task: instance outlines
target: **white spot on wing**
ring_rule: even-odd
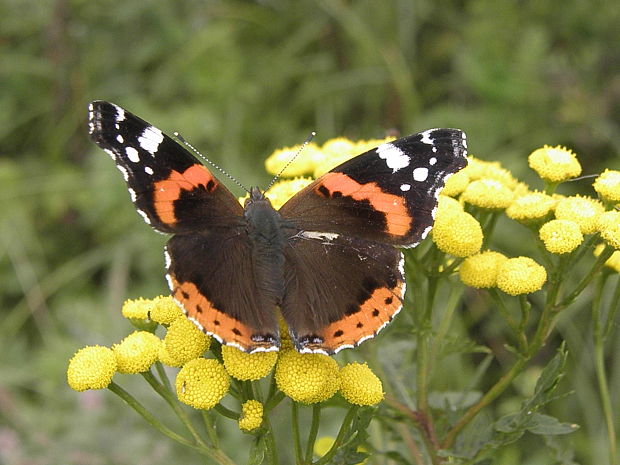
[[[150,225],[151,224],[151,220],[150,219],[145,212],[139,209],[137,209],[137,211],[143,218],[146,223]]]
[[[137,164],[140,160],[139,154],[137,150],[134,148],[129,146],[124,149],[129,160]]]
[[[132,202],[135,202],[137,197],[136,198],[136,193],[134,189],[130,188],[128,188],[128,189]]]
[[[144,169],[145,173],[149,174],[147,175],[152,175],[154,172],[152,168],[148,166],[145,166]]]
[[[118,106],[113,104],[113,105],[115,108],[117,113],[116,118],[116,122],[119,123],[125,120],[125,113],[124,109]]]
[[[434,145],[434,142],[432,138],[431,140],[430,134],[435,130],[433,129],[429,130],[428,130],[421,133],[422,137],[421,142],[430,145]]]
[[[432,166],[436,164],[437,162],[437,158],[433,157],[431,159],[430,157],[429,164]]]
[[[154,155],[158,148],[161,143],[164,139],[163,133],[158,129],[152,126],[147,126],[144,130],[142,134],[138,139],[140,146],[145,150],[151,154]]]
[[[385,160],[388,167],[392,169],[394,173],[395,172],[405,167],[409,166],[410,160],[409,156],[404,153],[401,149],[390,143],[384,143],[377,147],[376,150],[380,158]]]
[[[122,135],[118,134],[116,138],[117,141],[122,144],[123,142],[124,144],[124,139]]]
[[[106,148],[103,148],[104,152],[108,154],[113,160],[116,160],[116,153],[110,149]]]
[[[403,184],[400,186],[400,190],[404,192],[409,191],[411,187],[411,185],[409,184]]]
[[[429,174],[428,168],[424,167],[418,167],[413,170],[413,179],[416,181],[421,182],[425,181],[428,177],[428,172]]]
[[[335,239],[339,237],[339,235],[334,233],[321,232],[309,231],[302,231],[300,234],[301,237],[309,239],[318,239],[318,240],[330,242]]]
[[[120,165],[117,165],[118,170],[121,172],[125,181],[128,181],[129,175],[128,171],[127,170],[124,166]]]
[[[167,248],[164,248],[165,267],[167,269],[169,269],[171,264],[171,258]]]

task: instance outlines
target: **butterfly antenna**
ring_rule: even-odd
[[[237,180],[222,168],[215,163],[204,156],[191,144],[184,139],[177,131],[172,134],[184,145],[190,149],[203,160],[209,164],[220,172],[249,194],[251,192]]]
[[[265,190],[265,192],[269,190],[282,174],[300,154],[316,135],[316,131],[312,131],[297,151],[285,165],[271,181]]]

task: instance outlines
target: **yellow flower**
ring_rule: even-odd
[[[217,405],[227,392],[230,386],[230,379],[223,365],[216,360],[212,359],[197,358],[190,361],[183,366],[177,375],[175,383],[177,395],[180,401],[197,409],[209,409]]]
[[[606,266],[614,270],[620,274],[620,251],[615,251],[611,256],[605,263],[605,267]],[[605,247],[603,244],[599,244],[594,250],[594,254],[597,258]]]
[[[573,221],[556,219],[546,223],[539,229],[539,237],[544,243],[547,250],[552,253],[557,254],[563,254],[571,252],[583,242],[583,237],[579,225]]]
[[[598,219],[597,224],[597,228],[600,232],[602,238],[610,245],[620,251],[620,211],[609,211],[601,214]]]
[[[317,178],[335,167],[359,154],[355,143],[343,137],[327,140],[321,148],[324,158],[316,164],[314,172],[314,177]]]
[[[508,259],[502,253],[491,251],[486,251],[469,257],[459,266],[459,273],[461,281],[468,286],[479,288],[491,288],[496,286],[499,267]]]
[[[132,374],[147,371],[154,362],[157,361],[161,340],[155,335],[146,331],[134,331],[119,343],[114,345],[112,349],[116,357],[117,365],[117,371],[120,373],[127,373]]]
[[[575,154],[569,149],[560,146],[552,147],[546,145],[536,150],[530,154],[528,159],[530,167],[543,179],[554,183],[558,183],[581,175],[581,166],[578,161]]]
[[[202,332],[195,324],[185,317],[181,316],[174,320],[169,326],[163,341],[164,349],[167,354],[163,356],[160,355],[160,361],[171,366],[182,366],[187,362],[201,356],[210,346],[211,338]]]
[[[271,201],[272,205],[275,209],[278,209],[295,194],[314,181],[310,178],[296,178],[289,180],[282,180],[274,184],[265,194],[267,198]]]
[[[616,203],[620,202],[620,171],[606,169],[600,176],[596,178],[593,184],[594,189],[599,195],[602,200],[611,203]]]
[[[446,196],[454,197],[462,193],[466,188],[470,182],[470,178],[466,170],[464,169],[449,176],[441,193]]]
[[[294,350],[281,351],[276,367],[276,381],[278,388],[294,401],[309,404],[321,402],[330,398],[336,393],[340,386],[340,381],[337,362],[328,356],[320,354],[301,354]]]
[[[482,228],[476,219],[468,213],[459,211],[451,208],[442,209],[442,215],[438,214],[432,232],[432,238],[437,247],[444,252],[459,257],[465,257],[478,253],[482,245],[483,237]]]
[[[128,319],[149,319],[149,312],[151,308],[151,301],[143,298],[139,298],[137,299],[129,299],[125,301],[122,307],[121,312],[123,316]]]
[[[513,296],[530,293],[540,290],[546,281],[547,275],[545,268],[538,264],[532,259],[528,257],[519,257],[506,260],[499,268],[497,278],[497,287],[504,292]]]
[[[597,231],[597,224],[598,218],[604,211],[603,204],[599,201],[592,198],[577,195],[560,199],[557,203],[555,209],[555,215],[557,219],[571,220],[578,224],[583,234],[591,234]]]
[[[263,405],[259,401],[253,400],[248,400],[242,404],[242,410],[238,425],[241,430],[246,431],[251,431],[261,426],[263,418]]]
[[[359,140],[354,142],[354,147],[350,150],[354,157],[359,154],[362,154],[377,147],[382,144],[395,140],[395,137],[388,137],[383,139],[379,139]]]
[[[152,305],[150,311],[150,319],[162,325],[170,325],[175,319],[184,317],[183,312],[171,296],[159,296],[152,300]]]
[[[89,389],[102,389],[107,387],[110,383],[117,367],[116,357],[111,349],[101,346],[88,346],[79,350],[70,360],[67,371],[67,381],[70,387],[77,391],[83,391]]]
[[[453,198],[446,195],[440,194],[438,198],[438,206],[435,218],[439,218],[444,215],[448,215],[450,211],[462,213],[464,210],[462,204],[457,200]]]
[[[506,215],[510,218],[526,224],[543,220],[553,211],[556,201],[549,195],[539,192],[531,192],[517,197],[506,210]]]
[[[477,207],[487,209],[498,210],[507,208],[512,202],[514,196],[512,191],[500,181],[492,179],[484,178],[470,183],[462,194],[462,199],[466,202]]]
[[[283,174],[288,177],[300,176],[306,174],[310,174],[314,171],[316,164],[322,160],[324,156],[321,150],[315,143],[311,142],[306,145],[295,161],[288,166]],[[290,147],[286,147],[275,151],[265,160],[265,167],[267,172],[274,175],[278,174],[292,159],[302,146],[300,145]]]
[[[224,365],[228,373],[233,377],[240,380],[256,380],[267,376],[271,371],[276,362],[278,354],[274,351],[266,352],[246,353],[234,347],[228,346],[222,346],[222,356]]]
[[[289,332],[289,329],[284,319],[280,313],[279,318],[279,328],[281,341],[280,342],[280,352],[290,349],[294,349],[294,345]]]
[[[362,406],[378,404],[384,398],[384,394],[381,381],[371,370],[366,363],[362,364],[358,363],[350,363],[341,368],[340,373],[340,393],[349,403]]]
[[[331,436],[322,436],[315,441],[314,449],[314,453],[319,457],[323,457],[332,447],[335,441],[335,438]]]

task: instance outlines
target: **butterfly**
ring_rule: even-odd
[[[165,248],[166,276],[172,295],[191,321],[222,343],[247,352],[274,351],[280,347],[279,313],[283,317],[295,348],[302,353],[333,354],[374,337],[401,310],[406,286],[402,248],[414,247],[431,231],[439,193],[448,177],[467,165],[465,133],[456,129],[432,129],[382,144],[334,168],[295,194],[278,210],[274,209],[262,190],[253,186],[244,205],[191,153],[160,130],[117,105],[100,100],[89,104],[88,123],[90,136],[114,161],[122,174],[137,212],[155,230],[172,235]]]

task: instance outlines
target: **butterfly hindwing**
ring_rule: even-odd
[[[230,228],[223,235],[220,231],[195,234],[180,234],[172,237],[166,246],[167,262],[167,277],[173,296],[182,307],[189,318],[207,333],[213,335],[222,343],[234,346],[247,352],[277,350],[279,343],[279,334],[275,308],[276,303],[261,291],[252,273],[252,253],[247,235],[243,228]]]
[[[317,352],[332,354],[343,348],[352,347],[373,336],[392,320],[401,308],[405,289],[402,253],[390,245],[372,242],[347,236],[309,232],[303,232],[289,242],[290,247],[285,250],[286,262],[285,266],[286,286],[285,296],[282,305],[282,314],[288,325],[297,349],[302,352]]]
[[[301,230],[317,231],[351,236],[401,247],[412,247],[421,241],[430,230],[439,192],[449,175],[456,172],[466,165],[466,144],[463,132],[455,129],[433,129],[383,144],[342,164],[319,178],[286,202],[278,212]]]
[[[109,102],[95,101],[89,105],[89,131],[92,139],[113,158],[127,183],[130,195],[138,211],[147,223],[161,232],[176,233],[227,225],[243,214],[243,209],[231,192],[213,176],[210,171],[183,147],[155,127],[120,107]]]

